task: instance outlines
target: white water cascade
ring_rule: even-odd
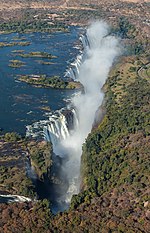
[[[49,117],[49,121],[43,128],[44,137],[47,141],[51,141],[53,145],[53,150],[55,154],[59,154],[61,157],[61,151],[58,150],[59,146],[60,143],[65,140],[69,137],[72,130],[77,127],[78,122],[75,110],[70,108],[71,109],[61,109],[61,110],[56,112]]]
[[[51,140],[52,142],[55,154],[56,154],[63,158],[66,158],[61,168],[61,172],[67,182],[67,191],[61,193],[56,201],[62,203],[69,203],[73,194],[77,194],[79,192],[80,182],[80,162],[82,151],[82,146],[92,128],[94,121],[96,112],[102,103],[104,95],[101,90],[108,76],[109,71],[112,65],[114,60],[119,53],[120,52],[118,40],[113,36],[109,35],[109,26],[105,22],[101,21],[92,23],[86,30],[86,34],[80,38],[83,44],[83,52],[78,56],[76,60],[66,72],[65,76],[72,78],[82,83],[84,89],[84,93],[83,91],[72,97],[71,102],[71,108],[66,115],[65,111],[59,111],[51,116],[50,116],[48,121],[41,121],[42,128],[42,132],[47,140]]]

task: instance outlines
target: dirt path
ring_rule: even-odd
[[[140,77],[146,79],[149,83],[150,81],[150,63],[148,63],[145,67],[141,67],[138,71],[139,78]]]
[[[60,6],[62,8],[66,8],[68,6],[69,0],[67,0],[64,2],[65,3]]]

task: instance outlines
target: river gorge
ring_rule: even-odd
[[[78,193],[80,189],[80,165],[82,150],[82,146],[91,130],[95,119],[95,115],[99,107],[102,103],[104,95],[101,89],[105,83],[110,69],[113,63],[115,58],[119,55],[120,51],[118,40],[113,36],[109,34],[110,28],[106,23],[101,21],[102,22],[95,22],[87,28],[86,32],[80,38],[83,49],[78,55],[76,59],[70,66],[65,75],[78,81],[84,86],[84,90],[80,91],[72,96],[66,108],[64,108],[48,115],[48,119],[34,123],[31,125],[27,126],[27,136],[43,136],[47,141],[51,141],[53,145],[53,150],[56,156],[60,157],[62,162],[59,168],[59,179],[61,180],[60,185],[55,186],[56,202],[60,210],[67,208],[71,200],[72,195]]]
[[[13,89],[17,101],[10,106],[13,108],[11,115],[16,117],[14,108],[18,108],[19,99],[22,104],[18,110],[17,117],[14,121],[13,128],[15,126],[17,132],[22,133],[21,125],[16,121],[23,122],[29,122],[33,124],[26,125],[26,138],[40,139],[51,142],[53,147],[53,161],[52,170],[59,182],[48,188],[49,192],[43,195],[51,201],[55,212],[64,210],[68,208],[73,194],[79,194],[81,181],[80,172],[80,167],[82,150],[82,146],[91,130],[93,126],[96,115],[102,114],[98,109],[102,104],[104,96],[102,89],[108,76],[109,71],[114,61],[120,53],[119,43],[115,36],[111,35],[109,25],[103,21],[94,22],[84,31],[78,28],[71,28],[70,33],[65,34],[63,33],[53,35],[48,38],[45,34],[40,36],[42,40],[42,46],[40,40],[37,34],[31,35],[25,35],[31,44],[25,50],[26,54],[20,50],[13,50],[9,56],[16,53],[16,58],[22,57],[21,62],[26,61],[26,65],[14,70],[13,76],[23,72],[29,73],[34,72],[36,79],[42,73],[49,75],[59,75],[81,83],[83,88],[77,91],[61,91],[61,90],[37,88],[23,83],[14,79],[10,81],[14,84]],[[31,58],[28,58],[27,51],[35,50],[34,46],[39,43],[40,48],[45,45],[44,51],[49,52],[50,47],[55,57],[51,59],[52,64],[44,67]],[[51,109],[50,112],[36,111],[41,100]],[[74,43],[68,50],[62,46],[68,46],[64,40],[67,35],[70,40],[69,46]],[[38,187],[39,193],[45,192],[40,190],[41,183],[37,183]],[[25,104],[29,112],[23,113]],[[7,130],[12,128],[11,124],[7,124]],[[79,41],[77,41],[77,35],[80,31]],[[66,55],[68,60],[68,64],[65,63]],[[60,63],[66,64],[65,69]],[[37,51],[31,54],[37,56]],[[12,93],[11,101],[14,97],[14,93]],[[31,60],[34,65],[30,66]],[[39,119],[39,121],[35,121],[35,118]],[[72,59],[71,54],[74,55]],[[17,96],[16,91],[19,92]]]

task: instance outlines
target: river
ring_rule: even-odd
[[[34,87],[22,82],[19,82],[15,79],[20,75],[36,74],[37,75],[44,74],[48,76],[58,75],[63,77],[66,70],[69,65],[77,55],[79,53],[79,49],[77,45],[80,31],[77,27],[69,27],[69,33],[57,32],[52,34],[46,33],[41,33],[19,34],[18,33],[4,34],[0,34],[0,42],[10,43],[15,42],[26,41],[30,42],[30,45],[24,46],[17,45],[8,47],[0,47],[0,129],[3,129],[3,132],[8,132],[15,131],[23,135],[25,134],[26,129],[26,125],[31,124],[31,123],[45,118],[45,108],[49,107],[52,111],[64,107],[66,104],[66,99],[70,98],[74,91],[53,89],[39,88]],[[23,53],[35,52],[37,51],[50,53],[58,58],[50,60],[43,58],[23,58],[19,56],[14,51],[16,50],[24,50]],[[19,60],[25,63],[21,68],[13,68],[9,66],[11,60]],[[40,64],[41,59],[43,61],[49,61],[53,63],[49,65]]]

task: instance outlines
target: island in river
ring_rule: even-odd
[[[0,128],[3,129],[3,133],[10,132],[16,132],[25,135],[26,129],[26,125],[32,124],[32,123],[45,118],[48,109],[52,111],[65,107],[66,103],[66,99],[70,99],[70,97],[77,89],[71,89],[79,85],[64,77],[66,71],[74,60],[81,49],[79,45],[78,39],[80,31],[79,27],[69,27],[70,32],[68,33],[61,32],[49,33],[28,33],[23,34],[17,33],[5,34],[1,34],[0,37],[1,42],[7,44],[13,44],[13,46],[5,46],[0,48],[0,61],[1,67],[0,78],[1,84],[0,107]],[[46,82],[42,83],[35,83],[38,85],[29,85],[28,83],[18,80],[22,75],[28,77],[33,78],[32,76],[41,78],[46,77],[48,81],[55,76],[62,77],[57,79],[58,83],[57,85],[56,81],[54,86],[48,84],[45,88]],[[25,42],[29,42],[27,46],[22,47],[21,42]],[[59,89],[59,88],[61,82],[64,86]],[[17,42],[14,45],[13,42]]]
[[[44,75],[22,75],[17,79],[20,81],[22,81],[35,86],[38,87],[43,87],[48,88],[48,87],[60,89],[81,89],[82,87],[81,83],[78,82],[73,80],[68,81],[68,80],[61,79],[59,76],[47,77]]]

